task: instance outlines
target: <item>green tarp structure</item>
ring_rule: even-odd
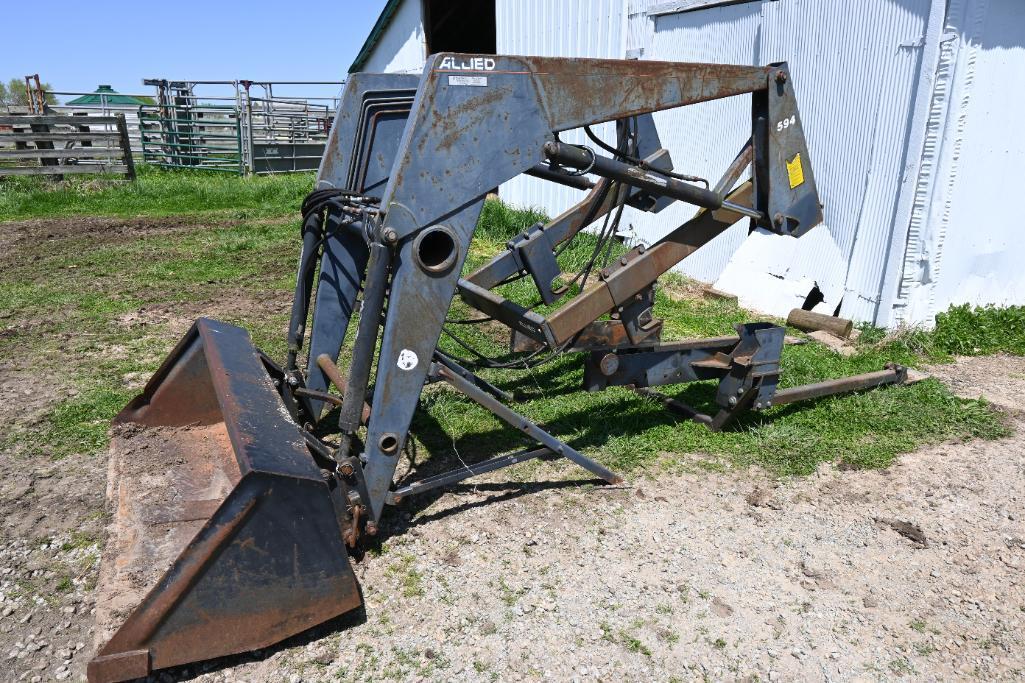
[[[125,106],[136,106],[144,104],[151,104],[152,100],[148,98],[145,99],[129,95],[123,95],[118,93],[109,85],[99,85],[93,94],[84,95],[67,102],[65,106],[92,106],[105,104],[109,106],[114,106],[118,105]]]

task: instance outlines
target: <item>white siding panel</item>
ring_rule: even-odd
[[[739,295],[745,303],[779,315],[800,304],[814,282],[827,299],[818,309],[829,313],[843,300],[843,314],[859,319],[873,319],[889,251],[902,173],[905,168],[920,58],[932,0],[864,0],[854,9],[845,0],[782,0],[762,4],[763,19],[760,63],[787,61],[792,71],[819,192],[825,207],[825,223],[797,241],[756,233],[747,239],[716,285]]]
[[[628,0],[627,34],[626,45],[626,58],[641,58],[650,51],[654,33],[655,18],[647,15],[648,9],[657,4],[658,0]]]
[[[373,73],[421,73],[425,63],[426,47],[419,0],[404,0],[361,70]]]
[[[701,62],[732,64],[756,64],[758,60],[759,29],[761,18],[759,3],[746,3],[691,12],[656,16],[651,49],[645,51],[644,58],[659,61]],[[714,185],[750,136],[751,96],[740,96],[656,113],[654,117],[663,146],[670,150],[676,171],[706,178]],[[742,221],[683,262],[682,271],[693,278],[713,282],[747,235],[747,221]],[[656,215],[632,211],[629,217],[641,242],[651,244],[693,216],[697,208],[681,203],[676,204]]]
[[[952,0],[947,23],[940,86],[950,91],[943,117],[933,121],[939,127],[938,166],[923,229],[909,241],[903,280],[905,308],[898,314],[903,322],[931,324],[935,314],[960,303],[1009,305],[1025,303],[1025,270],[1022,266],[1021,221],[1012,207],[1017,206],[1021,171],[1025,158],[1025,138],[1020,133],[1020,113],[1025,105],[1025,6],[1020,0]]]
[[[496,0],[497,50],[498,54],[600,58],[624,58],[626,46],[626,0]],[[513,205],[538,208],[554,217],[586,196],[580,191],[524,176],[520,177],[500,186],[499,193],[503,200]],[[569,131],[560,135],[563,141],[578,144],[589,143],[581,131]],[[614,143],[614,129],[610,124],[594,128],[604,139]]]

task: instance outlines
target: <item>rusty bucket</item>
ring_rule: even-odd
[[[158,669],[263,648],[360,606],[362,600],[341,533],[345,501],[312,458],[247,333],[236,326],[200,318],[142,391],[115,419],[107,494],[113,511],[111,530],[101,566],[96,613],[100,646],[87,671],[92,683],[129,680]]]

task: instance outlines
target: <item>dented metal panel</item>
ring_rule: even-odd
[[[1019,218],[999,200],[1016,196],[1020,166],[1025,158],[1025,140],[1017,134],[1025,87],[1025,6],[1017,0],[951,0],[944,26],[929,117],[929,135],[923,150],[923,172],[919,175],[895,304],[882,312],[890,316],[889,323],[930,323],[938,312],[960,303],[1009,305],[1025,303],[1025,271],[1020,267]]]

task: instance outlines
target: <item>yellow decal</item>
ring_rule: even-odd
[[[802,163],[800,154],[797,154],[792,161],[786,161],[787,171],[789,178],[790,188],[794,189],[804,183],[804,176]]]

